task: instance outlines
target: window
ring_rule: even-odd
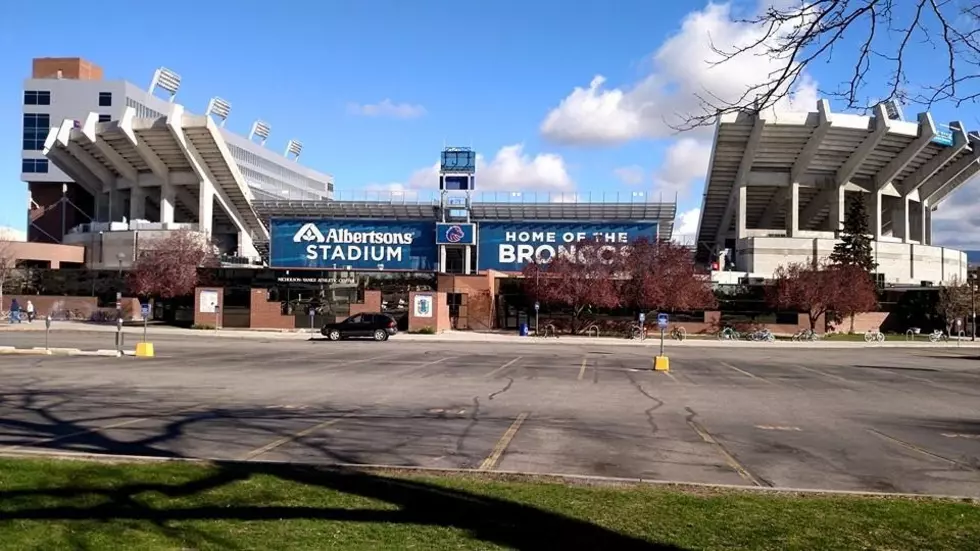
[[[98,105],[101,107],[108,107],[112,106],[112,93],[108,92],[99,92]]]
[[[48,173],[49,161],[46,159],[22,159],[22,173]]]
[[[50,91],[24,91],[24,105],[50,105],[51,98]]]
[[[109,122],[111,119],[111,115],[105,114],[100,114],[98,118],[98,122],[102,123],[105,122]]]
[[[23,115],[23,150],[39,151],[43,149],[45,141],[50,130],[50,114],[45,114],[27,113]]]

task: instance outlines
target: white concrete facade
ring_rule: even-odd
[[[26,132],[21,156],[22,162],[21,181],[26,182],[58,183],[71,182],[75,180],[55,163],[48,162],[43,170],[24,172],[24,167],[36,160],[46,160],[42,144],[51,128],[59,128],[64,120],[77,121],[79,125],[94,113],[98,123],[100,115],[103,120],[120,121],[127,109],[133,109],[133,119],[158,119],[170,115],[172,103],[124,80],[89,80],[62,78],[31,78],[24,81],[24,93],[38,92],[46,93],[47,104],[23,104],[24,124],[35,123],[41,116],[47,123],[39,140],[28,140]],[[329,200],[333,198],[334,177],[311,169],[277,151],[219,126],[218,131],[240,174],[249,187],[264,198],[273,198],[285,200]],[[108,105],[100,105],[100,98],[109,97]]]
[[[703,197],[696,252],[702,261],[714,260],[723,250],[733,251],[736,271],[771,274],[780,264],[826,258],[840,235],[849,201],[859,197],[865,203],[881,276],[887,283],[902,284],[940,283],[965,277],[966,261],[964,253],[932,245],[932,213],[949,194],[980,171],[980,135],[966,132],[961,122],[937,125],[929,113],[920,114],[915,122],[889,119],[884,106],[878,106],[873,116],[832,113],[826,100],[819,101],[815,112],[782,114],[770,120],[747,112],[724,116],[718,123]]]
[[[225,225],[224,231],[237,234],[237,255],[245,257],[259,256],[253,241],[268,241],[268,232],[252,206],[252,193],[232,157],[217,125],[210,117],[189,115],[180,104],[168,103],[169,113],[162,118],[137,118],[135,108],[126,107],[119,121],[98,122],[98,113],[90,113],[78,128],[74,119],[67,119],[49,133],[43,152],[52,164],[96,197],[96,215],[99,222],[120,222],[129,219],[160,223],[160,229],[178,229],[177,212],[184,211],[184,218],[194,222],[197,230],[210,236],[216,233],[216,225]],[[147,215],[150,204],[156,207],[156,216]]]

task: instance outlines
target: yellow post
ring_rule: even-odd
[[[654,360],[654,370],[668,372],[669,370],[669,358],[664,355],[657,355]]]
[[[154,348],[152,343],[146,342],[139,342],[136,346],[135,355],[138,357],[154,357]]]

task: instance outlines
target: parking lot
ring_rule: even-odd
[[[0,356],[0,453],[40,450],[226,459],[373,464],[592,475],[678,481],[845,490],[867,490],[980,496],[980,351],[945,347],[910,349],[887,348],[815,349],[685,346],[670,350],[671,372],[651,372],[653,347],[591,346],[587,342],[516,344],[389,342],[312,342],[300,339],[250,340],[201,337],[155,337],[157,359]],[[59,346],[111,347],[111,335],[61,334]],[[43,334],[0,334],[0,345],[43,346]]]

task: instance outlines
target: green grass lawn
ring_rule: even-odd
[[[5,550],[100,549],[421,549],[677,549],[977,549],[980,541],[980,505],[930,500],[784,495],[690,488],[579,485],[469,476],[386,476],[292,466],[259,465],[208,465],[181,463],[100,463],[62,460],[0,459],[0,546]]]

